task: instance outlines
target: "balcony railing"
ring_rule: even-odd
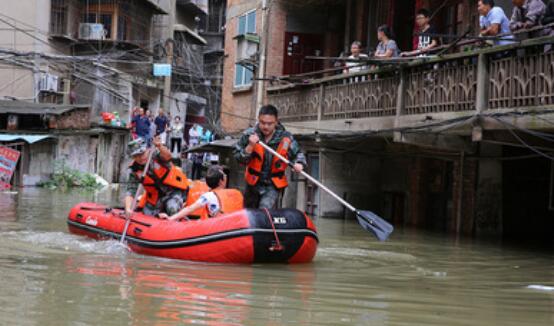
[[[523,41],[519,43],[447,55],[440,57],[415,59],[413,61],[354,74],[343,74],[314,80],[306,83],[273,87],[268,90],[270,102],[280,108],[282,120],[286,122],[295,121],[315,121],[403,116],[449,112],[467,112],[494,109],[526,108],[531,109],[554,104],[554,52],[544,52],[545,45],[554,43],[554,37],[545,37]]]

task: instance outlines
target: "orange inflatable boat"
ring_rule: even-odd
[[[209,219],[177,222],[164,220],[138,213],[132,216],[126,237],[129,248],[137,253],[176,259],[196,261],[226,263],[259,263],[263,262],[282,263],[308,263],[314,258],[318,243],[317,231],[311,219],[303,213],[295,209],[263,210],[246,209]],[[81,203],[72,208],[67,221],[70,232],[98,239],[120,239],[126,222],[124,211],[93,203]]]

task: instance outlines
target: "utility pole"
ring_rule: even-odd
[[[166,63],[171,65],[173,64],[174,46],[174,30],[176,11],[176,0],[170,0],[170,5],[168,19],[168,25],[166,31],[165,38],[166,40],[165,45],[167,56]],[[172,73],[164,78],[164,86],[163,97],[161,103],[166,112],[170,112],[171,108],[171,103],[170,99],[171,95],[171,89],[173,68]]]
[[[164,93],[162,101],[162,107],[167,111],[165,112],[169,112],[171,103],[170,98],[171,95],[172,73],[170,74],[164,78]],[[172,39],[167,39],[165,46],[166,47],[167,55],[167,64],[168,64],[172,65],[173,61],[173,53],[174,43]]]
[[[255,118],[259,115],[259,110],[263,104],[264,95],[265,91],[265,84],[266,60],[268,39],[269,31],[267,22],[269,13],[268,0],[262,0],[262,9],[261,22],[262,36],[260,44],[260,51],[258,65],[258,80],[256,90],[256,95],[257,95],[255,112],[256,112]]]

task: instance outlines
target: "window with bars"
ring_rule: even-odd
[[[51,10],[50,29],[50,33],[56,35],[68,35],[68,15],[67,10],[68,12],[68,6],[65,0],[51,0]]]

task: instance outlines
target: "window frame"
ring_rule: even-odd
[[[238,16],[237,19],[237,35],[254,34],[256,34],[257,30],[256,26],[257,22],[257,14],[256,16],[257,10],[255,9],[251,9],[253,10],[248,11],[243,14]],[[252,13],[254,18],[253,25],[254,25],[252,31],[249,31],[249,27],[251,27],[249,24],[249,16],[252,15]],[[243,18],[245,19],[245,24],[244,31],[242,34],[240,26],[242,17]]]
[[[238,63],[235,64],[234,87],[237,88],[242,88],[251,87],[253,82],[254,74],[251,70],[244,66]],[[247,81],[247,77],[248,73],[246,72],[250,72],[251,76],[249,81]],[[239,72],[240,74],[240,83],[236,83],[239,76]]]

